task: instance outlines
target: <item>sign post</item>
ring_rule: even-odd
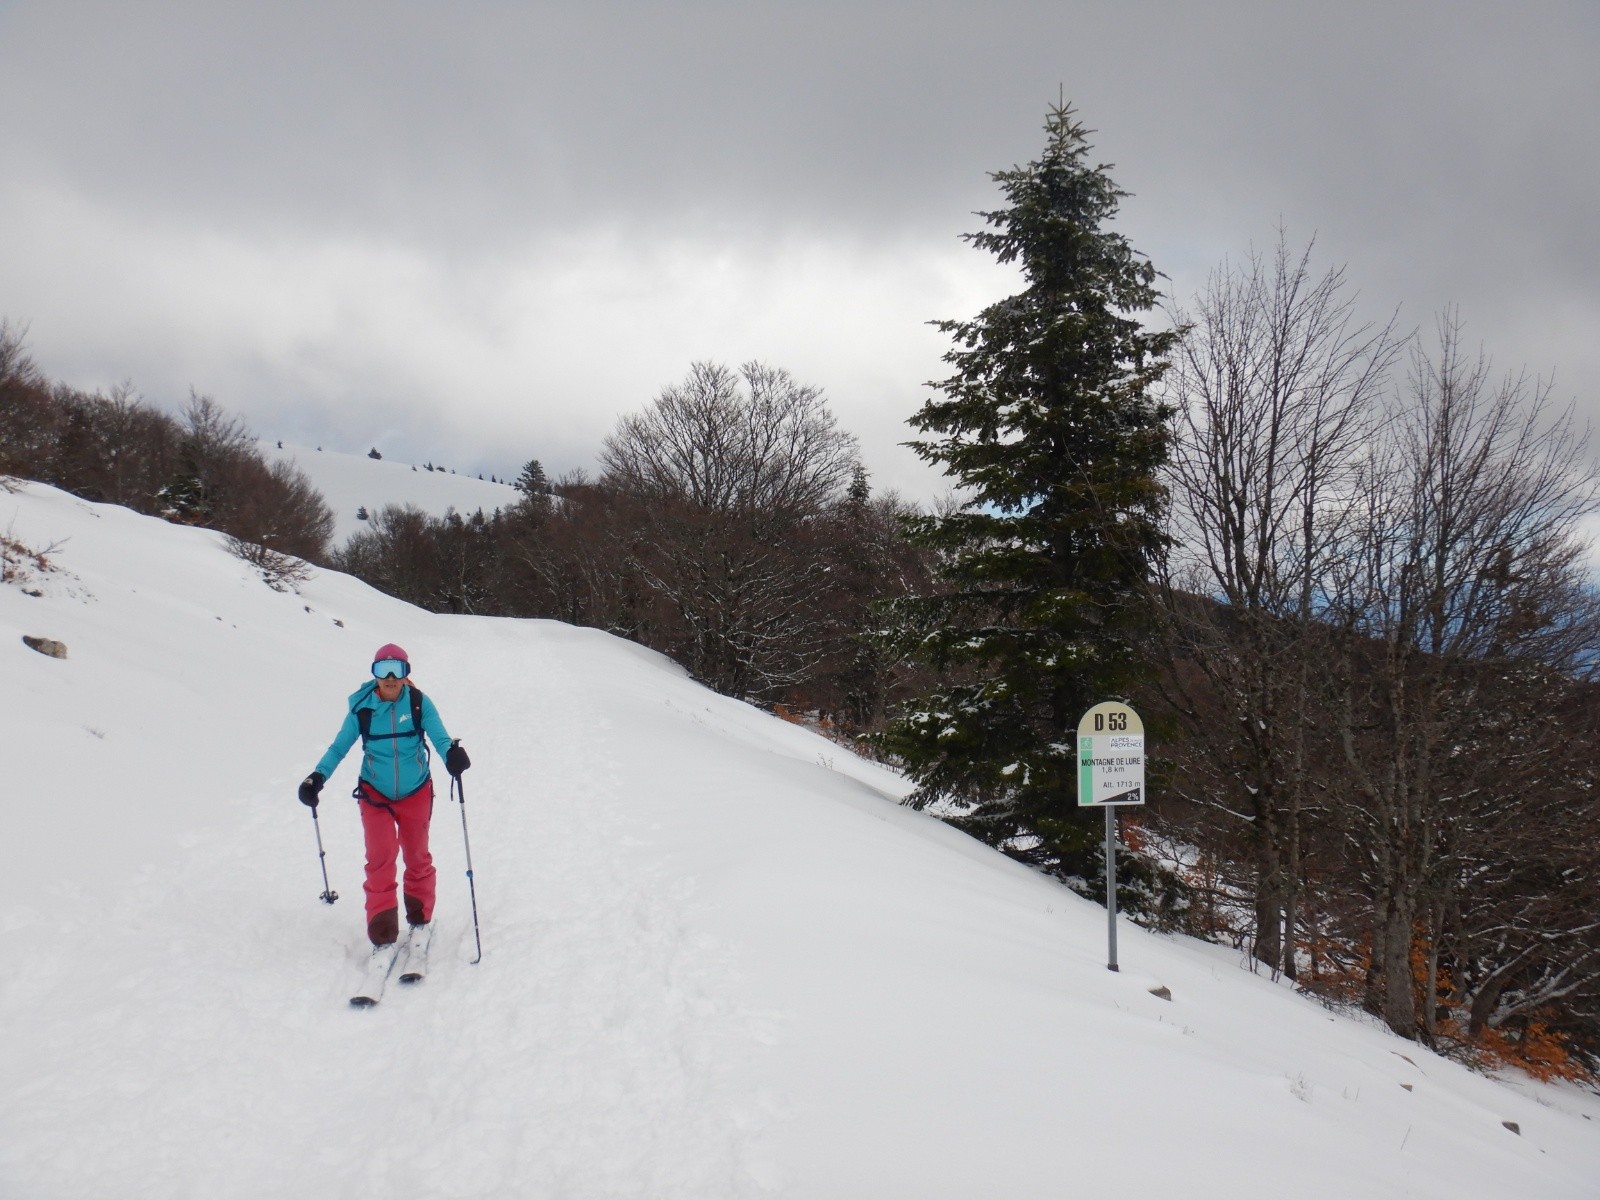
[[[1078,806],[1105,808],[1105,851],[1108,922],[1108,970],[1118,972],[1116,929],[1116,808],[1126,805],[1142,805],[1145,801],[1145,755],[1143,722],[1129,706],[1116,702],[1103,702],[1086,711],[1078,726]]]

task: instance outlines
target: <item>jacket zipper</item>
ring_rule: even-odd
[[[396,736],[391,738],[392,757],[394,765],[394,784],[393,795],[396,800],[401,799],[398,745],[398,725],[397,718],[398,700],[391,705],[391,733]]]

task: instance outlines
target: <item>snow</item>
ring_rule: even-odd
[[[480,509],[487,515],[512,505],[521,495],[513,486],[437,469],[428,471],[425,464],[409,464],[386,459],[374,460],[363,454],[352,454],[262,439],[257,445],[267,462],[289,461],[301,469],[328,503],[336,518],[332,547],[341,547],[352,534],[368,526],[355,515],[362,506],[373,516],[386,506],[409,504],[436,518],[453,509],[465,518]]]
[[[0,1012],[0,1197],[32,1200],[78,1197],[785,1197],[814,1200],[1125,1196],[1590,1200],[1600,1193],[1600,1098],[1578,1089],[1484,1078],[1251,972],[1231,950],[1121,926],[1118,973],[1107,972],[1105,911],[898,802],[904,782],[807,731],[700,688],[662,657],[608,635],[555,623],[431,615],[324,571],[295,594],[272,592],[211,533],[176,527],[31,484],[0,498],[0,532],[51,554],[58,571],[0,586],[0,713],[7,736]],[[418,678],[475,761],[464,780],[485,957],[474,957],[459,807],[439,799],[432,832],[441,893],[428,980],[362,1012],[347,1006],[365,957],[354,753],[327,786],[320,824],[338,904],[324,906],[311,822],[294,789],[332,737],[375,646],[393,639],[411,652]],[[65,641],[65,661],[28,650],[24,633]]]

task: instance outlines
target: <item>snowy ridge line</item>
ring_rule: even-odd
[[[511,506],[522,497],[513,486],[440,470],[427,471],[424,466],[348,453],[262,439],[256,444],[269,465],[281,461],[291,463],[303,471],[334,512],[335,526],[332,543],[337,549],[353,534],[369,527],[357,514],[364,509],[372,517],[388,506],[412,506],[438,519],[451,509],[466,517],[481,509],[486,515]]]

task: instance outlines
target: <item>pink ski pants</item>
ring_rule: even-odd
[[[404,893],[420,903],[423,922],[431,920],[436,894],[436,873],[429,850],[428,840],[433,801],[431,778],[421,788],[398,801],[375,804],[363,798],[359,805],[365,839],[366,856],[365,901],[368,922],[379,913],[398,908],[395,868],[399,854],[404,856]],[[372,794],[363,782],[363,796]]]

